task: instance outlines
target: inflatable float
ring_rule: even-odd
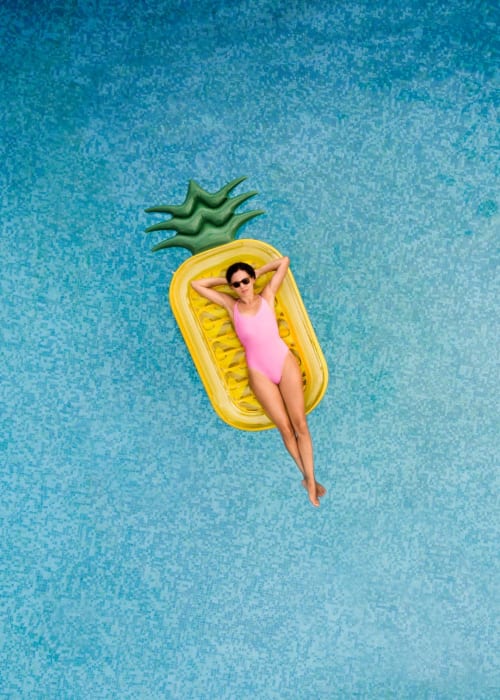
[[[244,353],[226,311],[197,294],[189,285],[192,280],[204,277],[225,276],[225,271],[233,262],[244,261],[257,268],[282,254],[267,243],[252,239],[233,240],[241,224],[264,212],[259,210],[235,214],[235,210],[242,202],[258,193],[252,192],[231,198],[228,193],[246,178],[242,177],[232,181],[216,193],[208,193],[191,179],[185,202],[181,205],[166,205],[151,207],[145,211],[172,215],[169,220],[151,226],[145,231],[176,230],[176,234],[154,246],[153,251],[176,246],[186,247],[193,255],[175,271],[170,287],[169,296],[171,308],[214,410],[228,424],[241,430],[256,431],[275,427],[263,411],[249,387]],[[326,392],[329,370],[292,274],[289,269],[276,298],[276,314],[281,336],[298,359],[302,373],[307,414],[316,407]],[[257,280],[256,291],[260,291],[269,278],[268,274]],[[218,289],[231,293],[228,285]]]

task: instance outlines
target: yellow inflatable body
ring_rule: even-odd
[[[257,268],[282,255],[269,244],[253,239],[240,239],[196,254],[185,261],[173,275],[169,296],[172,310],[213,407],[219,416],[232,427],[255,432],[275,426],[264,413],[249,387],[244,352],[225,310],[200,296],[190,286],[191,280],[204,277],[225,276],[225,271],[233,262],[244,261]],[[289,270],[276,298],[276,313],[281,336],[296,356],[301,367],[304,385],[306,411],[310,412],[319,402],[326,391],[328,380],[327,365],[301,298],[292,274]],[[258,292],[265,284],[268,279],[264,276],[258,280],[256,287]],[[224,291],[231,292],[229,287]]]

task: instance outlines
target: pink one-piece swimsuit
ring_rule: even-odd
[[[245,350],[247,366],[264,374],[275,384],[279,384],[281,380],[285,359],[289,351],[288,345],[281,339],[274,311],[264,298],[260,296],[261,302],[258,310],[255,315],[240,314],[237,301],[234,307],[234,327],[239,339]]]

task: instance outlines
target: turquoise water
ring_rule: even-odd
[[[495,698],[500,695],[498,628],[498,405],[499,67],[497,2],[460,0],[419,2],[372,1],[78,2],[8,2],[0,7],[1,75],[1,429],[0,696],[8,698],[170,698],[174,699]],[[311,507],[276,431],[245,433],[230,428],[214,414],[171,313],[167,299],[170,278],[188,252],[149,253],[157,239],[142,232],[154,219],[142,210],[156,203],[182,203],[190,177],[212,192],[240,174],[249,178],[237,191],[260,190],[250,205],[268,212],[244,227],[241,235],[267,241],[292,258],[292,268],[330,368],[329,392],[310,417],[319,479],[330,489],[318,512]]]

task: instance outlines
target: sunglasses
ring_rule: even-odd
[[[239,288],[241,284],[242,285],[247,285],[250,283],[250,279],[249,276],[238,281],[231,283],[231,286],[234,288]]]

